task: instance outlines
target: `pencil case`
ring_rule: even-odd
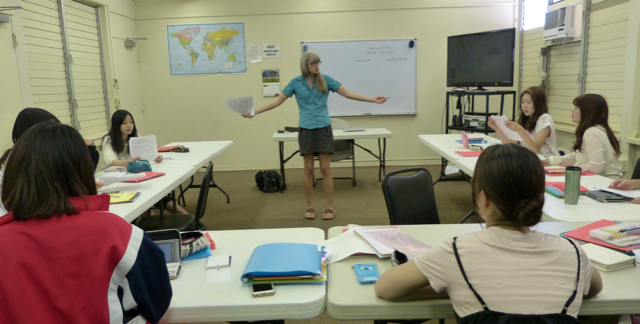
[[[148,160],[137,160],[139,161],[130,162],[127,166],[127,172],[132,173],[149,172],[153,171],[152,170],[151,166]]]

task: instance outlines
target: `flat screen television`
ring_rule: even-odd
[[[515,28],[452,36],[448,37],[447,66],[447,87],[476,87],[481,90],[485,87],[513,87],[514,75],[515,37]]]

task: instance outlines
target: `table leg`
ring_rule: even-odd
[[[379,159],[379,182],[381,182],[382,175],[386,175],[386,138],[382,138],[382,139],[378,138]],[[382,141],[382,147],[381,144],[381,139]]]
[[[279,150],[280,164],[280,168],[282,179],[281,192],[282,194],[285,188],[286,190],[286,181],[284,165],[285,164],[284,157],[284,142],[280,140],[279,145]]]

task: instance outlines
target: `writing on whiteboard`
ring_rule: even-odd
[[[389,55],[394,54],[394,50],[391,49],[391,47],[383,46],[379,47],[370,47],[366,50],[366,54],[369,55]]]

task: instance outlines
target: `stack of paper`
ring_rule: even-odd
[[[241,279],[243,283],[314,283],[326,281],[326,263],[322,261],[325,254],[322,248],[314,244],[292,243],[271,243],[258,246],[254,250],[242,274]]]
[[[633,256],[626,255],[622,253],[594,244],[588,243],[581,246],[591,261],[595,268],[606,272],[610,272],[632,266],[635,264],[635,260]]]
[[[354,232],[372,246],[376,251],[380,258],[390,257],[394,250],[397,250],[405,254],[409,260],[413,259],[423,252],[431,248],[432,247],[414,238],[397,228],[389,228],[385,229],[358,229]]]
[[[113,172],[109,172],[111,173],[106,173],[100,176],[98,180],[105,186],[115,183],[122,182],[139,178],[147,176],[143,173],[133,173]]]
[[[110,204],[127,203],[133,202],[140,194],[140,192],[133,192],[129,193],[114,193],[110,194]]]

